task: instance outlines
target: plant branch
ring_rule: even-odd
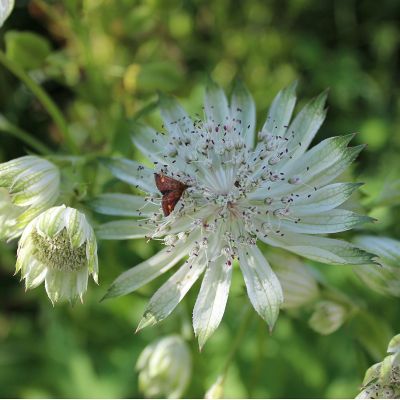
[[[4,52],[0,50],[0,63],[21,80],[33,93],[47,111],[62,134],[67,145],[70,151],[74,153],[78,153],[78,149],[70,134],[67,124],[59,108],[44,90],[41,86],[36,83],[20,66],[13,61],[7,58]]]
[[[229,353],[222,371],[222,385],[225,380],[228,371],[231,364],[234,359],[236,354],[249,327],[251,321],[254,315],[253,309],[248,305],[246,305],[244,310],[242,314],[242,321],[237,332],[236,336],[231,349]]]
[[[0,114],[0,130],[17,138],[28,145],[42,155],[48,155],[52,153],[51,149],[42,143],[38,140],[31,134],[25,131],[8,121],[4,116]]]

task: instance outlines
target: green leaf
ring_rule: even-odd
[[[50,42],[44,37],[32,32],[9,31],[5,34],[6,52],[6,56],[25,70],[39,69],[43,65],[47,57],[52,51]]]

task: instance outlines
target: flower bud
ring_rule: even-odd
[[[219,376],[212,386],[208,389],[204,397],[206,399],[219,399],[223,398],[223,392],[224,376]]]
[[[182,394],[188,385],[191,373],[191,356],[190,351],[185,341],[179,335],[172,335],[160,339],[152,343],[145,348],[140,355],[135,368],[139,371],[139,389],[147,398],[160,398],[164,397],[171,398],[179,398]]]
[[[338,303],[332,301],[328,301],[324,300],[317,303],[314,311],[309,321],[310,327],[315,331],[323,335],[328,335],[339,329],[346,319],[348,313],[345,307]]]
[[[88,277],[90,273],[97,284],[98,266],[97,245],[93,229],[86,220],[85,215],[72,208],[61,206],[51,208],[36,217],[24,230],[18,245],[16,271],[20,271],[25,283],[26,289],[34,288],[44,281],[48,296],[53,303],[63,300],[75,301],[79,296],[81,300],[87,288]]]
[[[42,158],[35,156],[25,156],[0,164],[0,239],[12,239],[20,236],[25,226],[34,218],[49,207],[53,206],[59,195],[60,176],[58,168],[50,162]]]

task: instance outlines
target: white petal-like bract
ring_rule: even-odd
[[[95,282],[97,282],[98,274],[97,244],[93,229],[87,221],[85,215],[73,208],[62,206],[48,209],[30,222],[23,232],[18,245],[16,271],[21,273],[27,289],[35,288],[44,281],[47,294],[52,303],[63,300],[73,302],[78,298],[82,300],[87,288],[88,276],[92,275]]]

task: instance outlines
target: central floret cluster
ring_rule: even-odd
[[[229,290],[233,260],[238,259],[244,277],[249,297],[255,309],[272,327],[276,319],[283,297],[279,281],[257,246],[257,240],[286,249],[315,260],[336,264],[371,263],[371,256],[346,242],[314,235],[344,231],[371,219],[337,207],[344,203],[359,185],[351,183],[332,183],[356,157],[364,146],[347,147],[352,135],[331,138],[306,151],[325,117],[325,93],[308,103],[291,122],[295,101],[295,83],[279,93],[272,104],[266,121],[257,134],[254,102],[245,88],[239,83],[235,88],[229,105],[223,91],[213,83],[206,92],[203,118],[192,119],[173,99],[160,98],[161,111],[164,122],[164,133],[142,125],[135,125],[132,141],[154,164],[154,170],[127,159],[113,159],[104,161],[114,175],[148,194],[144,197],[121,194],[102,195],[92,203],[95,209],[106,214],[140,217],[136,220],[113,221],[99,227],[99,236],[105,239],[115,239],[144,237],[163,240],[167,249],[145,262],[121,275],[110,289],[108,296],[121,295],[132,291],[169,269],[185,256],[189,256],[182,266],[153,297],[139,327],[155,323],[168,315],[204,271],[205,275],[195,307],[193,318],[195,332],[202,344],[218,325],[223,314]]]

